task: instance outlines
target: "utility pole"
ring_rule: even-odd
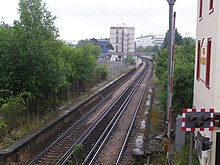
[[[167,135],[170,142],[171,132],[171,120],[172,102],[172,82],[173,64],[172,59],[173,35],[173,7],[176,0],[167,0],[167,1],[169,5],[169,23],[168,40],[168,75],[167,92]],[[171,165],[172,163],[171,156],[170,158],[171,154],[170,152],[171,150],[170,147],[167,153],[167,165]]]

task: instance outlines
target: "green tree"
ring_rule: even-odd
[[[156,44],[155,46],[149,46],[145,47],[145,48],[141,46],[136,49],[137,52],[147,52],[145,53],[150,52],[156,52],[160,49],[159,48]]]
[[[144,47],[140,46],[136,48],[136,51],[139,52],[144,52]]]
[[[108,73],[108,69],[106,65],[97,65],[95,69],[96,77],[97,77],[97,81],[100,82],[106,79],[107,79]]]
[[[179,33],[177,29],[175,29],[175,45],[181,45],[182,43],[182,37],[180,33]],[[165,37],[163,45],[163,48],[167,48],[168,46],[168,32],[167,30]]]
[[[20,20],[19,24],[23,27],[22,28],[25,32],[29,32],[30,33],[26,34],[26,37],[35,37],[31,39],[33,39],[42,38],[47,40],[49,38],[54,38],[54,39],[58,37],[58,30],[55,26],[54,23],[54,19],[55,21],[56,17],[52,16],[51,12],[48,11],[46,7],[46,3],[43,3],[42,0],[20,0],[18,9],[20,16]]]
[[[20,0],[18,10],[20,17],[20,21],[14,21],[14,26],[9,26],[2,21],[0,25],[0,75],[1,73],[0,82],[1,89],[11,91],[15,97],[25,92],[30,93],[32,99],[31,101],[39,111],[36,112],[39,114],[40,104],[46,109],[53,101],[54,108],[56,108],[56,102],[58,93],[62,95],[61,100],[63,101],[64,97],[63,96],[65,88],[67,88],[69,93],[69,88],[77,84],[77,90],[81,85],[81,89],[85,89],[97,79],[97,75],[101,75],[101,79],[105,77],[106,71],[104,67],[99,71],[96,62],[96,58],[98,58],[100,54],[100,48],[93,44],[86,44],[73,48],[58,40],[57,37],[59,36],[58,31],[54,24],[55,17],[52,16],[51,12],[47,11],[46,4],[42,2],[42,0],[37,1],[35,0]],[[35,109],[31,109],[30,113],[35,113]],[[23,99],[27,102],[31,100],[28,99]],[[7,100],[6,96],[1,99]]]
[[[42,100],[47,100],[52,93],[55,96],[60,87],[67,85],[65,63],[64,59],[61,56],[61,50],[62,44],[57,40],[58,32],[54,24],[55,17],[52,16],[50,12],[46,8],[46,4],[41,1],[29,0],[20,0],[19,7],[20,21],[15,21],[14,26],[12,27],[1,26],[0,29],[1,37],[2,41],[0,45],[1,48],[0,53],[1,62],[0,67],[2,77],[0,80],[1,88],[11,90],[16,95],[26,91],[31,93],[32,97],[39,103]]]
[[[174,115],[175,114],[179,114],[184,107],[192,107],[193,97],[194,76],[194,62],[195,44],[194,40],[191,38],[184,38],[183,40],[183,44],[179,47],[177,49],[175,55],[174,71],[173,90],[173,107],[175,111]]]
[[[130,64],[131,65],[135,65],[135,59],[130,55],[129,55],[125,58],[124,62]]]
[[[17,95],[19,96],[14,96],[12,92],[7,90],[1,90],[0,93],[0,101],[1,99],[0,106],[0,116],[1,124],[2,122],[4,127],[1,128],[7,127],[11,129],[21,126],[26,120],[22,120],[25,119],[25,108],[26,110],[25,101],[23,97],[22,98],[23,94]]]
[[[109,44],[107,46],[108,50],[114,50],[114,49],[113,45],[109,42]]]
[[[80,67],[79,74],[80,72],[80,81],[81,81],[83,85],[84,83],[86,88],[89,87],[89,81],[90,83],[93,79],[95,71],[96,64],[96,60],[100,54],[100,50],[98,46],[94,46],[89,44],[87,44],[80,47],[78,48],[82,50],[82,54],[83,56],[81,65],[77,67]],[[77,71],[77,68],[76,69]]]
[[[193,39],[191,38],[184,38],[182,42],[182,45],[176,46],[175,50],[174,61],[174,66],[173,87],[173,102],[172,106],[175,111],[175,115],[180,113],[183,107],[192,107],[193,92],[194,70],[194,59],[195,43]],[[159,80],[160,84],[160,92],[159,90],[160,103],[161,109],[166,109],[167,95],[167,77],[168,72],[167,71],[168,69],[167,48],[160,50],[154,60],[155,62],[155,74]]]
[[[0,27],[0,65],[0,76],[1,74],[0,81],[0,85],[1,89],[9,89],[11,86],[14,80],[10,79],[12,73],[10,69],[10,68],[14,66],[10,65],[12,64],[12,60],[16,58],[15,54],[17,50],[16,48],[16,44],[15,43],[16,39],[14,35],[14,31],[13,28],[9,27],[4,27],[6,26],[2,25]]]
[[[21,77],[21,82],[18,84],[27,91],[31,91],[32,95],[39,97],[43,97],[47,95],[63,84],[64,79],[62,69],[63,65],[63,61],[59,56],[59,48],[60,46],[56,39],[58,35],[58,31],[54,25],[55,18],[51,14],[46,8],[46,4],[41,1],[29,0],[20,0],[19,6],[20,20],[15,26],[17,37],[19,40],[19,45],[20,51],[16,55],[20,55],[20,59],[24,66],[18,64],[23,73],[22,75],[17,75]],[[53,78],[56,77],[56,79]]]
[[[154,56],[154,60],[156,65],[155,66],[155,73],[157,77],[161,80],[162,80],[161,78],[164,73],[166,72],[168,64],[168,52],[167,48],[163,48],[165,49],[160,49],[157,54],[158,55]]]

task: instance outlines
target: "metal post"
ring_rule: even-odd
[[[189,165],[192,165],[192,154],[193,140],[193,132],[191,132],[190,135],[190,148],[189,161]]]
[[[173,19],[172,20],[173,16],[173,4],[169,4],[169,23],[168,40],[168,76],[167,93],[167,113],[168,129],[168,137],[170,137],[170,129],[171,129],[170,125],[171,117],[170,119],[171,111],[172,100],[171,93],[172,95],[171,90],[171,84],[172,68],[172,44],[173,38],[172,27],[173,21],[172,23]]]
[[[167,0],[169,4],[169,24],[168,41],[168,75],[167,92],[167,126],[167,134],[170,141],[171,129],[171,115],[172,97],[172,72],[173,68],[172,63],[172,55],[173,37],[173,6],[176,0]],[[170,148],[167,153],[167,165],[171,165],[172,163],[170,156],[171,158]]]

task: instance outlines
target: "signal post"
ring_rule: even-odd
[[[192,165],[192,151],[193,139],[193,135],[194,131],[213,131],[214,127],[214,109],[210,108],[211,109],[194,109],[196,108],[190,109],[186,109],[186,108],[182,110],[182,131],[187,131],[191,132],[190,143],[190,150],[189,161],[189,165]],[[213,143],[211,142],[209,137],[202,136],[200,132],[198,132],[197,140],[198,142],[197,153],[200,157],[202,155],[202,151],[210,150]]]

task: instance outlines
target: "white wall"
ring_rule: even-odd
[[[209,0],[203,0],[202,18],[200,19],[198,18],[199,14],[199,4],[200,0],[197,0],[198,4],[197,11],[197,29],[196,42],[195,63],[195,67],[194,90],[194,96],[193,105],[197,108],[214,108],[215,112],[220,112],[220,15],[219,11],[220,7],[220,3],[219,0],[214,0],[214,11],[209,13]],[[204,81],[200,78],[199,82],[196,78],[197,70],[197,60],[198,44],[198,40],[202,40],[207,41],[208,37],[212,39],[211,51],[210,74],[210,88],[207,88]],[[200,161],[201,165],[215,165],[215,141],[216,131],[220,129],[215,127],[213,132],[201,132],[202,135],[206,136],[211,138],[213,142],[213,147],[208,151],[203,152],[202,157]],[[205,53],[207,50],[207,45],[205,41],[203,44],[203,48],[205,48]],[[203,73],[205,76],[205,69]],[[202,54],[202,49],[201,52]]]

